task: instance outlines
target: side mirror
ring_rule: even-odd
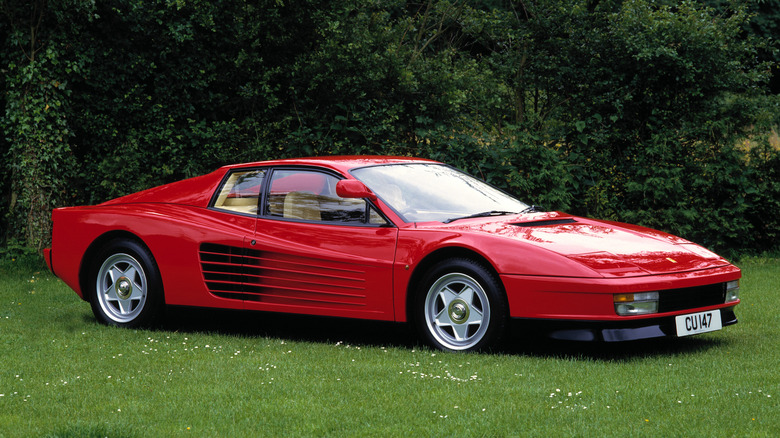
[[[339,197],[346,198],[367,198],[373,201],[377,200],[377,196],[364,184],[360,181],[356,180],[339,180],[336,185],[336,193]]]

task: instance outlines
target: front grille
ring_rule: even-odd
[[[726,287],[724,282],[716,284],[686,288],[665,290],[659,291],[659,313],[691,309],[721,304],[725,302]]]

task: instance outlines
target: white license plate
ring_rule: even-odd
[[[677,316],[675,319],[676,323],[677,336],[681,337],[696,334],[719,330],[722,328],[720,310],[714,310],[710,311],[702,312],[697,313]]]

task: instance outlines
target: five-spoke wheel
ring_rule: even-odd
[[[147,291],[148,285],[145,273],[139,262],[129,254],[118,253],[111,256],[104,261],[98,272],[96,282],[97,299],[103,313],[112,320],[118,323],[126,323],[133,320],[142,312],[147,300]]]
[[[501,337],[505,328],[506,306],[501,283],[492,272],[480,263],[467,259],[453,259],[440,262],[430,269],[424,278],[421,289],[418,293],[417,312],[418,327],[428,343],[439,349],[457,351],[469,351],[482,349],[494,345]]]
[[[101,252],[95,265],[96,269],[93,274],[94,288],[90,297],[93,312],[99,321],[112,325],[133,327],[152,323],[158,316],[163,306],[162,289],[159,273],[150,252],[136,241],[128,240],[116,240],[109,243]]]

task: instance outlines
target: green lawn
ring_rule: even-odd
[[[780,436],[780,259],[750,258],[737,263],[743,268],[739,324],[714,333],[676,340],[611,345],[517,342],[502,354],[446,354],[419,347],[404,328],[390,324],[257,314],[180,311],[160,331],[113,329],[96,324],[87,305],[50,273],[16,261],[0,261],[0,436],[123,437],[176,436],[701,436]]]

